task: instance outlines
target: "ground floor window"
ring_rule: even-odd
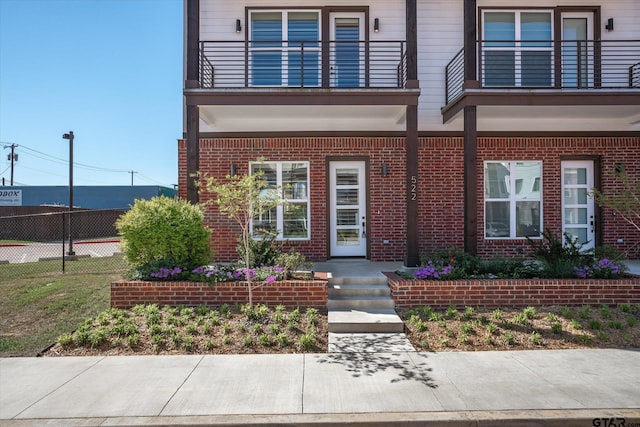
[[[266,232],[276,233],[278,239],[309,239],[309,197],[308,193],[309,185],[309,162],[257,162],[250,165],[251,174],[261,171],[268,185],[263,191],[266,197],[270,191],[279,190],[283,201],[281,205],[253,218],[252,225],[252,235],[257,238]]]
[[[542,229],[542,180],[542,163],[538,161],[486,161],[484,165],[484,176],[485,238],[512,238],[539,237]]]

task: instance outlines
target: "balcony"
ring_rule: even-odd
[[[381,89],[388,88],[397,89],[406,87],[406,43],[402,41],[289,41],[275,41],[238,42],[228,41],[200,41],[200,68],[199,89],[258,88],[306,88],[325,89],[330,88],[353,89]]]
[[[477,42],[477,80],[473,82],[464,81],[465,50],[459,51],[446,67],[446,99],[442,112],[445,122],[451,120],[464,106],[471,105],[513,106],[532,105],[548,106],[553,105],[598,105],[637,106],[640,93],[640,40],[574,41],[500,41],[485,40]]]
[[[406,41],[259,41],[200,41],[198,82],[190,82],[184,91],[187,105],[199,106],[202,132],[219,133],[300,131],[404,131],[406,123],[405,111],[408,105],[417,105],[420,92],[416,82],[407,80]]]

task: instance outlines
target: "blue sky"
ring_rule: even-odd
[[[74,131],[74,185],[131,185],[132,169],[134,185],[177,185],[177,140],[182,134],[182,94],[183,0],[0,0],[0,175],[9,186],[10,176],[9,149],[4,145],[17,144],[18,159],[14,171],[14,185],[67,185],[69,181],[69,142],[61,138],[64,133]]]

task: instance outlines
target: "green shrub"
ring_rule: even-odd
[[[70,347],[74,342],[73,335],[69,333],[61,335],[57,338],[57,342],[61,344],[64,347]]]
[[[122,247],[126,259],[134,269],[154,264],[158,267],[162,266],[170,268],[178,266],[185,268],[192,268],[206,264],[211,261],[211,252],[209,246],[210,231],[203,224],[203,213],[200,207],[181,200],[161,196],[146,200],[136,200],[132,208],[116,221],[116,227],[122,238]]]
[[[291,249],[288,253],[280,253],[275,260],[275,264],[285,269],[285,277],[290,278],[292,272],[296,271],[307,270],[311,270],[311,264],[306,261],[306,257],[295,249]]]
[[[316,345],[316,337],[314,331],[309,331],[301,336],[296,343],[297,349],[309,351],[314,349]]]
[[[276,240],[277,236],[277,233],[264,231],[259,239],[249,238],[249,248],[250,252],[249,257],[251,267],[260,266],[273,266],[277,264],[277,260],[282,252],[282,244]],[[241,259],[245,259],[245,249],[239,238],[239,244],[237,247],[237,251]]]
[[[626,254],[622,251],[612,246],[606,245],[602,246],[599,246],[594,249],[594,258],[598,259],[622,260],[626,259]]]
[[[511,345],[515,344],[515,335],[511,333],[507,333],[503,336],[503,340],[504,344],[511,346]]]
[[[540,333],[536,331],[534,331],[530,334],[529,339],[529,341],[536,345],[540,345],[542,342],[542,337]]]
[[[518,258],[509,258],[495,257],[489,260],[480,261],[479,269],[478,273],[482,276],[492,275],[499,278],[511,278],[515,279],[520,278],[533,278],[540,277],[541,273],[541,268],[540,264],[534,261]]]
[[[542,273],[545,277],[562,278],[570,278],[575,276],[575,267],[580,267],[589,263],[592,259],[592,251],[583,250],[583,245],[566,232],[563,234],[563,238],[557,237],[552,231],[547,229],[542,234],[543,239],[533,239],[526,237],[534,256],[543,263],[543,269]]]

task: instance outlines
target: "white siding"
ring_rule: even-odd
[[[371,40],[405,40],[405,0],[371,0],[364,2],[349,0],[333,0],[325,4],[310,0],[280,0],[272,2],[267,2],[263,0],[249,0],[245,1],[233,0],[228,1],[214,0],[202,0],[200,8],[201,22],[201,30],[200,34],[201,40],[244,40],[246,27],[245,18],[245,8],[258,7],[272,7],[280,9],[303,7],[342,6],[352,6],[357,7],[368,6],[370,13],[369,31]],[[373,18],[379,18],[381,31],[377,33],[373,32]],[[236,19],[241,19],[243,31],[239,34],[235,32],[235,25]]]
[[[418,76],[422,93],[419,102],[419,114],[418,118],[419,130],[462,130],[452,125],[442,126],[442,117],[440,110],[445,102],[445,68],[449,61],[459,52],[463,45],[463,1],[440,0],[436,1],[418,2]]]
[[[445,68],[448,63],[463,46],[463,0],[432,0],[418,2],[418,60],[421,95],[419,107],[419,131],[463,131],[463,123],[460,118],[446,125],[442,124],[441,108],[445,105]],[[638,130],[640,125],[632,123],[639,117],[598,118],[598,111],[586,109],[587,119],[568,111],[561,121],[556,118],[562,115],[569,107],[550,109],[545,113],[536,112],[534,120],[525,120],[519,117],[529,117],[531,110],[520,108],[493,109],[493,112],[505,114],[489,120],[479,119],[478,130],[509,131],[533,131],[542,129],[564,131],[591,130]],[[601,2],[602,40],[640,40],[640,0],[608,0]],[[509,0],[478,0],[477,7],[495,6],[507,9],[515,7],[547,7],[552,8],[560,4],[564,6],[593,6],[598,4],[582,0],[532,0],[528,2]],[[614,31],[608,32],[604,28],[608,18],[614,18]],[[480,107],[487,111],[489,107]]]

